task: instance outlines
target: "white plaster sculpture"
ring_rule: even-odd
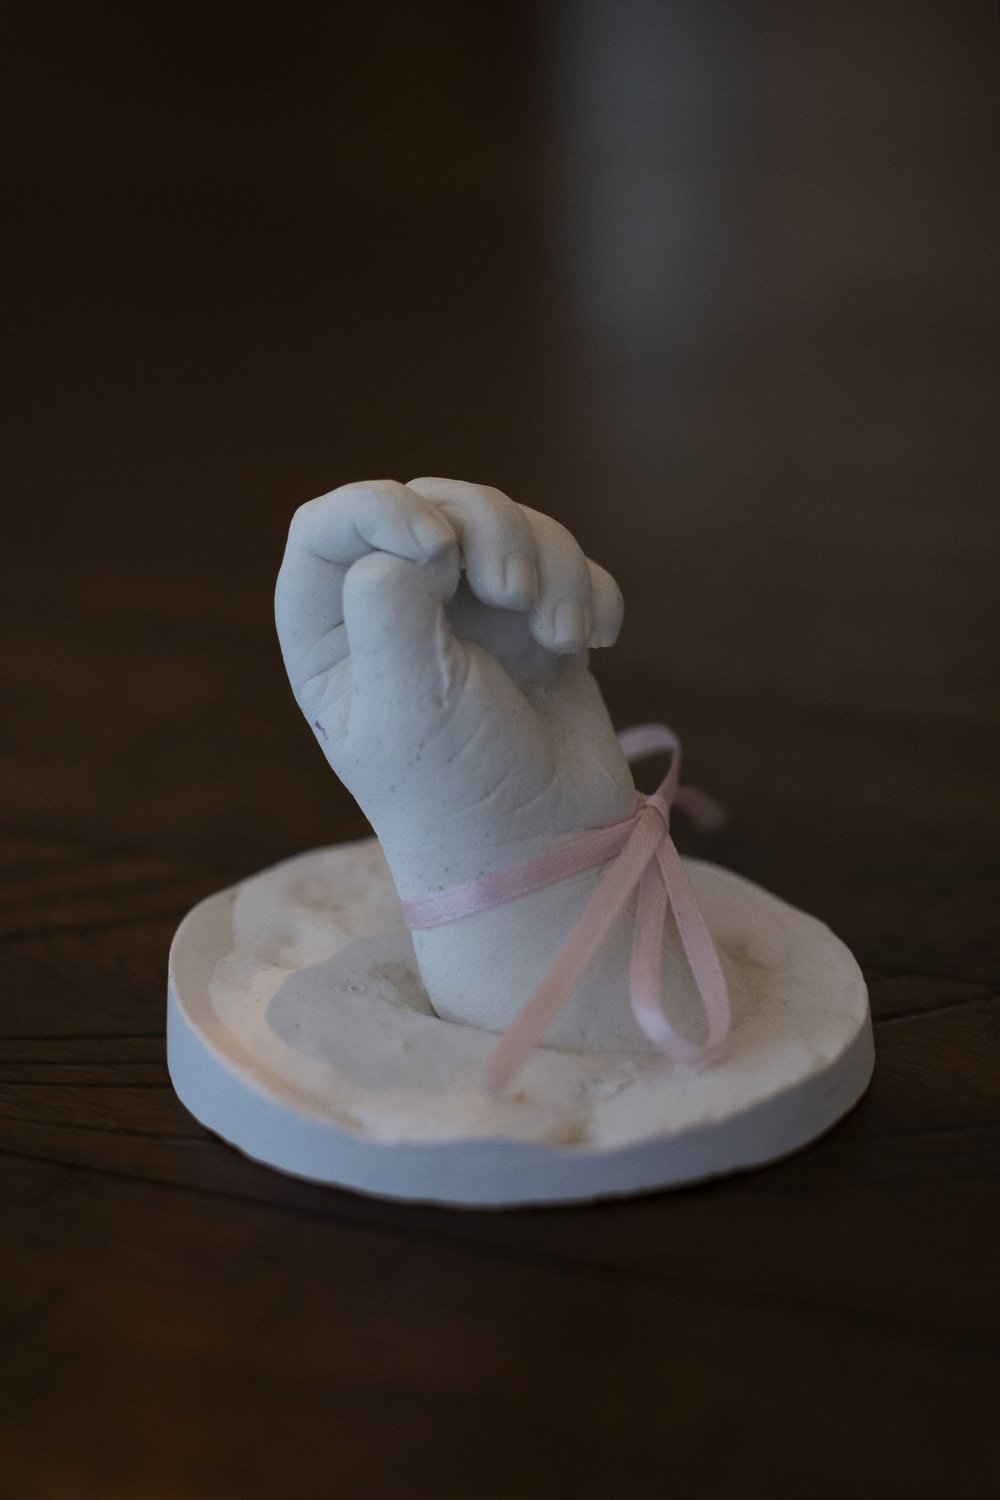
[[[302,507],[293,522],[276,594],[278,632],[292,688],[331,765],[365,811],[378,837],[401,895],[412,900],[520,863],[587,828],[607,826],[630,816],[635,800],[633,779],[589,666],[587,648],[613,645],[622,621],[622,596],[609,574],[586,558],[566,528],[488,488],[440,479],[419,479],[406,486],[391,482],[347,486]],[[413,936],[420,972],[437,1015],[499,1031],[509,1026],[565,939],[601,872],[595,869],[513,902]],[[642,1051],[647,1045],[628,1008],[628,932],[621,931],[592,967],[548,1033],[553,1045]],[[680,962],[666,968],[674,992]]]
[[[612,645],[623,620],[619,588],[557,522],[482,486],[431,478],[347,485],[304,506],[294,516],[275,598],[279,637],[293,691],[330,764],[365,811],[379,840],[303,856],[205,903],[189,916],[174,942],[170,998],[170,1068],[179,1094],[199,1118],[251,1155],[295,1173],[391,1196],[499,1204],[603,1196],[683,1181],[773,1159],[826,1130],[864,1091],[873,1063],[866,993],[853,959],[824,927],[727,873],[688,861],[705,941],[734,1015],[728,1047],[699,1073],[663,1057],[629,998],[635,895],[544,1030],[544,1042],[502,1098],[483,1087],[488,1057],[558,957],[607,872],[600,864],[411,935],[402,916],[472,883],[477,887],[577,846],[587,831],[611,829],[638,815],[633,777],[589,667],[589,650]],[[675,1034],[697,1048],[708,1026],[691,963],[668,921],[656,1002]]]

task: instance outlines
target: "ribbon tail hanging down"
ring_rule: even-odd
[[[678,790],[680,751],[678,739],[665,726],[645,725],[626,732],[619,737],[628,759],[635,760],[663,750],[672,751],[672,764],[656,794],[641,799],[643,805],[625,846],[605,874],[540,985],[495,1048],[487,1063],[486,1086],[491,1095],[500,1096],[542,1038],[609,934],[637,886],[638,896],[630,971],[630,1002],[636,1021],[649,1041],[673,1060],[688,1065],[702,1064],[718,1053],[731,1025],[731,1005],[719,957],[669,831],[670,806]],[[706,1014],[707,1034],[703,1042],[687,1040],[670,1023],[663,1009],[662,974],[664,928],[668,907],[672,910],[680,941]],[[707,797],[700,806],[707,814],[705,822],[718,822],[719,808]]]

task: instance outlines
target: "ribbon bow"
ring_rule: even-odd
[[[637,886],[638,898],[630,973],[630,1002],[636,1021],[648,1039],[674,1061],[689,1065],[703,1063],[716,1054],[730,1029],[730,1002],[719,958],[670,834],[670,812],[675,802],[703,827],[719,823],[724,816],[716,803],[693,788],[679,788],[680,742],[675,734],[663,725],[641,725],[626,731],[618,738],[629,761],[634,761],[662,751],[672,752],[671,765],[654,794],[639,794],[635,814],[620,824],[584,833],[567,844],[536,859],[421,900],[401,903],[410,930],[426,929],[514,899],[612,860],[543,980],[491,1054],[485,1071],[488,1092],[499,1097],[542,1038],[604,942]],[[668,906],[672,909],[680,940],[705,1011],[708,1029],[706,1039],[698,1044],[678,1034],[663,1012],[661,993],[663,931]]]

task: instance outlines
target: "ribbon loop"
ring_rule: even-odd
[[[664,825],[665,829],[669,834],[670,822],[670,806],[659,794],[640,794],[643,804],[657,813]]]

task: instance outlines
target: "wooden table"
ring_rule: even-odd
[[[995,272],[989,249],[996,21],[987,7],[920,4],[534,4],[69,6],[44,0],[4,10],[13,271],[4,279],[16,373],[5,407],[0,1123],[0,1459],[10,1500],[198,1500],[348,1496],[971,1496],[997,1493],[998,990],[1000,974],[995,444]],[[872,1091],[844,1125],[804,1155],[745,1178],[615,1206],[495,1215],[397,1207],[297,1183],[254,1166],[202,1131],[173,1097],[163,1061],[166,950],[179,917],[203,895],[285,855],[364,831],[291,703],[272,631],[270,595],[288,516],[299,501],[351,478],[433,472],[483,480],[560,516],[621,579],[630,621],[601,678],[618,722],[665,716],[685,737],[691,776],[729,802],[734,823],[706,852],[830,922],[866,965],[879,1057]]]

